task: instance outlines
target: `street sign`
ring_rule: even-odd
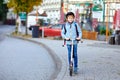
[[[104,4],[103,0],[93,0],[93,9],[92,7],[93,18],[97,18],[101,21],[103,21],[104,17],[103,19],[104,11]]]
[[[93,0],[93,6],[92,10],[95,11],[102,11],[103,9],[103,0]]]
[[[26,13],[27,12],[20,12],[19,15],[21,20],[24,21],[25,21],[27,16]]]
[[[92,16],[93,18],[97,18],[102,19],[103,13],[102,11],[93,11],[92,13],[93,15]]]
[[[92,9],[94,11],[102,11],[102,6],[99,4],[95,5],[94,5]]]

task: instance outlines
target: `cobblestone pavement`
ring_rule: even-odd
[[[43,39],[39,39],[41,38],[35,39],[31,38],[31,40],[32,40],[43,43],[44,44],[51,48],[57,55],[61,60],[62,62],[62,66],[61,71],[60,71],[58,76],[57,76],[56,80],[120,80],[120,67],[119,69],[120,63],[119,64],[120,58],[120,50],[119,46],[115,45],[110,45],[104,42],[88,40],[84,40],[84,43],[79,43],[78,48],[79,67],[79,72],[76,76],[75,73],[71,78],[69,75],[68,65],[67,58],[67,50],[65,46],[64,48],[62,47],[63,41],[61,40],[57,40]],[[117,48],[114,48],[115,47]]]

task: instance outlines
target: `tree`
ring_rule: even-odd
[[[13,8],[15,13],[17,14],[17,17],[19,13],[22,12],[26,12],[27,15],[29,15],[27,14],[33,10],[33,6],[37,6],[41,4],[42,2],[42,0],[8,0],[8,4],[6,5],[10,8]],[[28,34],[27,29],[27,18],[26,21],[26,29],[25,34],[27,35]]]
[[[6,19],[6,17],[8,10],[6,3],[4,3],[4,0],[0,0],[0,21],[4,21],[2,22],[4,23]]]

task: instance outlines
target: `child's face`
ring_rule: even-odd
[[[71,23],[74,21],[74,16],[70,15],[67,17],[67,21]]]

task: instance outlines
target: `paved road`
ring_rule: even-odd
[[[0,25],[0,33],[8,34],[8,33],[12,32],[15,28],[15,26],[4,25]]]
[[[16,27],[12,26],[4,25],[5,26],[1,25],[0,26],[0,41],[2,41],[5,37],[6,34],[10,34],[14,29]]]
[[[0,47],[0,80],[50,80],[50,78],[53,73],[55,69],[55,66],[53,60],[49,54],[49,52],[44,48],[43,47],[43,46],[26,41],[12,38],[8,37],[5,37],[4,34],[11,31],[12,30],[14,29],[8,28],[2,28],[4,27],[0,28],[0,30],[1,34],[0,34],[2,37],[1,36]]]

